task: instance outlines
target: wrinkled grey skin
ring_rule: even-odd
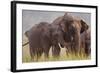
[[[52,47],[52,54],[55,58],[56,57],[60,55],[60,48],[58,44],[59,42],[62,48],[63,47],[67,47],[65,48],[70,49],[74,52],[72,53],[76,53],[76,55],[80,47],[80,34],[84,32],[84,31],[88,29],[88,25],[81,19],[79,19],[75,18],[67,13],[65,13],[64,16],[59,17],[56,19],[50,24],[46,22],[42,22],[34,26],[29,30],[25,33],[29,40],[30,52],[31,57],[32,57],[33,59],[36,54],[38,59],[42,54],[44,52],[45,57],[48,58],[50,47]]]
[[[64,33],[66,37],[65,38],[66,42],[67,42],[65,47],[68,49],[70,49],[74,52],[72,53],[77,53],[79,51],[80,47],[80,34],[84,32],[84,31],[88,29],[88,24],[87,26],[86,22],[79,18],[74,17],[67,13],[65,13],[64,16],[59,17],[55,19],[52,23],[52,25],[55,25],[60,27]]]
[[[42,22],[38,24],[37,24],[34,26],[29,30],[25,32],[26,36],[27,36],[29,41],[30,55],[33,60],[34,60],[34,57],[37,56],[37,59],[41,56],[43,52],[45,53],[45,57],[48,57],[49,51],[52,44],[51,43],[51,39],[50,41],[51,35],[51,34],[49,30],[47,29],[49,29],[48,25],[50,25],[46,22]]]
[[[46,22],[42,22],[34,26],[29,30],[25,33],[28,38],[29,42],[30,52],[31,58],[35,59],[34,58],[34,56],[37,56],[37,61],[38,59],[43,53],[44,52],[45,57],[48,58],[49,54],[50,47],[52,47],[52,50],[54,50],[52,55],[55,57],[59,56],[60,54],[60,48],[58,44],[59,43],[63,44],[63,46],[65,42],[64,37],[63,30],[62,32],[61,28],[58,27],[50,24]]]
[[[52,31],[52,53],[53,57],[57,57],[55,58],[59,57],[61,48],[60,49],[59,43],[61,46],[62,47],[66,46],[65,42],[66,43],[65,39],[65,35],[61,28],[59,26],[55,25],[52,25],[51,23]]]
[[[89,56],[91,52],[91,32],[90,28],[88,29],[81,34],[81,48],[83,48],[86,55]]]

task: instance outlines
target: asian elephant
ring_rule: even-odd
[[[60,46],[63,47],[66,46],[65,34],[59,26],[56,26],[56,25],[51,25],[51,29],[52,29],[52,55],[53,55],[53,57],[56,57],[56,58],[60,56],[60,51],[61,51],[61,49]],[[60,46],[59,45],[60,45]]]
[[[79,50],[80,46],[80,34],[84,32],[84,31],[88,29],[88,26],[85,21],[79,18],[74,17],[71,15],[67,13],[66,13],[62,16],[57,18],[51,23],[44,22],[40,22],[40,23],[35,25],[29,30],[25,32],[25,34],[28,38],[29,42],[30,52],[31,57],[34,58],[35,54],[37,56],[37,60],[44,52],[44,54],[47,59],[49,55],[49,51],[52,46],[52,54],[55,58],[56,57],[60,55],[60,51],[61,49],[59,45],[57,44],[60,44],[62,48],[63,47],[67,47],[65,48],[70,49],[74,52],[72,53],[76,53],[76,55]],[[68,46],[69,45],[71,46]]]
[[[80,46],[80,34],[84,32],[84,31],[88,29],[88,26],[86,22],[80,18],[75,17],[70,14],[67,13],[67,12],[63,15],[65,16],[61,16],[55,19],[51,24],[54,25],[59,26],[57,27],[61,28],[65,35],[64,38],[67,43],[66,44],[70,44],[70,47],[74,54],[75,52],[77,54],[78,50],[79,52]],[[67,50],[69,47],[66,45]]]
[[[37,56],[37,61],[38,59],[42,54],[44,52],[45,53],[45,57],[48,57],[49,51],[50,48],[52,44],[51,43],[51,39],[50,41],[51,35],[48,25],[49,27],[49,23],[45,22],[41,22],[41,23],[35,25],[29,30],[25,32],[25,35],[28,37],[29,43],[30,55],[33,60],[34,60],[34,57]]]
[[[64,33],[61,28],[54,25],[52,25],[46,22],[40,22],[40,23],[35,25],[29,30],[25,32],[25,34],[28,38],[29,42],[30,52],[31,58],[35,59],[34,58],[34,56],[37,56],[37,61],[38,59],[44,52],[45,58],[48,58],[49,54],[50,47],[52,47],[52,50],[54,50],[52,54],[55,58],[56,57],[60,55],[60,48],[58,44],[59,44],[59,43],[64,45],[65,44]]]
[[[80,45],[81,48],[79,49],[83,49],[83,50],[87,57],[88,56],[89,56],[91,52],[91,32],[90,28],[88,29],[81,34],[81,47]]]

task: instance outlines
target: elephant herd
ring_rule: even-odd
[[[44,53],[45,58],[48,58],[49,56],[49,52],[51,48],[52,50],[52,56],[55,57],[55,58],[60,56],[60,53],[62,48],[66,48],[66,54],[70,52],[71,52],[76,55],[77,55],[78,51],[79,53],[82,48],[87,56],[90,55],[91,49],[90,45],[91,43],[91,37],[90,35],[91,31],[89,27],[85,21],[79,18],[77,18],[66,12],[64,15],[57,18],[51,23],[45,22],[41,22],[37,24],[36,24],[30,29],[25,32],[25,34],[27,37],[29,42],[30,54],[31,57],[34,61],[34,57],[37,56],[37,61],[40,58],[43,53]]]

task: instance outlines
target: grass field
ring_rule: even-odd
[[[70,53],[67,55],[66,56],[66,52],[65,48],[61,48],[61,51],[60,56],[61,57],[57,58],[52,57],[52,53],[50,48],[49,57],[49,58],[45,60],[44,55],[44,54],[40,57],[42,58],[38,58],[40,59],[36,62],[52,61],[64,61],[67,60],[65,61],[74,60],[86,60],[91,59],[90,55],[89,57],[84,56],[84,55],[83,51],[81,54],[79,54],[76,56]],[[27,46],[23,46],[22,51],[22,61],[23,63],[27,63],[32,62],[29,51],[29,45],[25,45]],[[23,43],[27,42],[28,40],[24,35],[23,38]]]

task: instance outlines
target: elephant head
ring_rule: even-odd
[[[65,13],[64,16],[58,17],[58,18],[54,20],[52,24],[55,25],[59,26],[61,28],[65,35],[65,38],[66,42],[69,42],[73,44],[72,46],[76,52],[80,47],[80,33],[81,33],[88,29],[88,26],[85,21],[79,18],[77,18],[71,15],[72,14]]]
[[[71,14],[65,13],[63,17],[62,15],[62,18],[59,24],[64,32],[68,32],[68,31],[72,34],[73,34],[78,31],[80,31],[80,33],[81,33],[88,29],[88,26],[86,22],[82,19],[72,16]]]

